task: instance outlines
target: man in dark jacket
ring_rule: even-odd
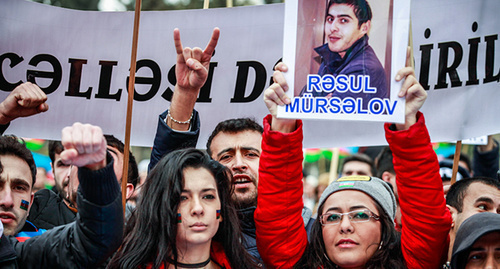
[[[78,171],[80,182],[78,193],[78,205],[80,209],[75,222],[55,228],[38,236],[32,237],[21,243],[14,235],[23,228],[32,200],[32,187],[35,180],[35,166],[30,151],[13,136],[4,136],[0,138],[0,217],[5,229],[0,244],[0,268],[34,268],[92,268],[101,263],[118,248],[121,242],[123,230],[123,217],[120,190],[113,168],[114,160],[106,149],[106,142],[99,127],[77,123],[70,127],[66,127],[63,131],[62,141],[66,151],[61,153],[66,164],[72,164],[80,168]]]
[[[73,166],[64,164],[61,157],[61,154],[64,148],[60,141],[51,141],[49,144],[49,155],[51,159],[56,185],[56,192],[46,189],[41,190],[35,193],[28,220],[33,223],[36,227],[46,229],[51,229],[56,226],[67,224],[75,220],[78,209],[76,204],[76,200],[78,184],[78,168]],[[105,135],[109,151],[114,160],[114,167],[119,183],[121,183],[123,163],[124,144],[112,135]],[[132,153],[129,154],[129,171],[127,180],[126,197],[127,201],[131,196],[137,183],[139,175],[136,160]],[[126,207],[126,217],[128,217],[133,208],[127,202]]]

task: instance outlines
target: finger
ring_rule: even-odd
[[[107,147],[106,146],[106,141],[105,139],[101,128],[97,126],[92,126],[91,130],[92,144],[93,148],[93,152],[98,152],[104,150],[102,149]],[[104,147],[102,145],[104,140]]]
[[[193,49],[191,53],[192,54],[192,58],[200,62],[202,61],[202,59],[203,51],[199,48],[197,47]],[[195,66],[196,69],[201,68],[201,64],[200,66]]]
[[[288,70],[288,69],[287,65],[282,62],[280,62],[275,66],[275,70],[277,70],[283,72],[287,72]]]
[[[26,84],[26,88],[27,90],[31,95],[33,99],[34,100],[38,102],[42,101],[45,94],[37,85],[30,82],[27,82]]]
[[[414,76],[410,75],[408,76],[407,76],[402,85],[402,89],[403,88],[409,89],[412,85],[418,84],[418,82]]]
[[[50,106],[46,103],[44,103],[40,104],[36,109],[36,112],[39,113],[48,111],[49,107]]]
[[[67,165],[73,164],[74,159],[77,157],[78,157],[78,151],[77,153],[76,149],[65,149],[60,153],[60,157],[62,162]]]
[[[401,69],[397,72],[395,79],[396,81],[400,81],[404,78],[410,75],[416,76],[415,75],[413,68],[409,67],[405,67]]]
[[[188,47],[185,47],[183,50],[182,54],[184,58],[185,63],[186,62],[191,58],[192,58],[192,49]]]
[[[402,85],[401,88],[400,92],[398,94],[399,97],[403,97],[409,94],[407,93],[410,87],[415,84],[418,84],[418,82],[414,76],[410,75],[408,76],[407,76]]]
[[[19,88],[17,99],[18,97],[17,103],[22,107],[29,108],[32,104],[32,103],[36,98],[36,97],[31,89],[30,91],[30,84],[29,86],[26,82],[25,85],[24,83],[20,89]]]
[[[183,53],[183,49],[181,40],[180,35],[180,30],[177,28],[175,28],[173,33],[174,35],[174,40],[176,51],[177,54],[180,55]]]
[[[61,143],[65,149],[68,149],[73,148],[72,133],[72,127],[71,127],[67,126],[69,127],[64,127],[61,132]]]
[[[288,85],[286,80],[282,72],[280,71],[274,71],[273,76],[273,81],[279,85],[285,92],[288,91]]]
[[[84,150],[84,153],[89,154],[94,152],[93,146],[94,144],[93,138],[92,127],[90,124],[84,124],[82,127],[81,131],[82,137],[81,136],[82,142],[82,146]]]
[[[408,96],[412,96],[415,98],[422,98],[425,100],[427,97],[427,93],[423,87],[418,83],[414,83],[416,84],[412,84],[408,89],[407,94]]]
[[[38,85],[34,84],[33,83],[33,87],[34,87],[37,94],[37,99],[41,102],[45,102],[47,99],[47,95],[45,93]]]
[[[188,67],[190,69],[197,72],[200,71],[204,71],[203,65],[197,60],[196,60],[193,58],[189,58],[186,62],[186,64]]]
[[[203,52],[204,55],[209,57],[209,59],[211,58],[215,50],[220,34],[220,29],[216,27],[213,31],[212,36],[204,51]]]
[[[30,83],[26,83],[25,88],[25,96],[21,102],[19,102],[20,105],[27,108],[32,108],[36,109],[39,105],[47,100],[47,97],[45,93],[35,84]]]
[[[406,58],[406,62],[405,67],[411,67],[412,65],[411,52],[411,48],[409,45],[407,48]]]
[[[73,146],[77,151],[80,155],[81,154],[85,153],[85,149],[83,143],[83,133],[82,135],[83,129],[83,124],[79,123],[74,123],[72,127],[73,128],[72,135]]]
[[[276,104],[281,105],[289,104],[290,100],[286,94],[284,90],[279,84],[275,83],[272,85],[266,90],[267,96],[269,100],[273,100]]]

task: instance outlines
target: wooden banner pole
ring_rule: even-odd
[[[456,144],[456,147],[453,161],[452,176],[450,183],[450,185],[452,185],[456,182],[456,178],[458,170],[459,164],[460,156],[462,145],[462,141],[460,140],[458,140]]]
[[[128,87],[128,95],[127,112],[126,119],[125,140],[124,142],[125,146],[124,151],[123,170],[121,183],[122,197],[122,202],[124,214],[125,216],[126,198],[126,193],[128,176],[130,147],[130,136],[131,130],[132,112],[134,92],[137,52],[138,41],[139,27],[141,4],[141,0],[136,0],[134,20],[133,37],[131,57],[130,71]]]

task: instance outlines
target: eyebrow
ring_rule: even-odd
[[[24,180],[26,179],[19,178],[15,178],[15,179],[11,181],[16,184],[20,184],[25,185],[29,187],[29,185],[28,181]]]
[[[356,205],[358,206],[353,206],[349,208],[349,212],[356,210],[362,209],[366,209],[370,210],[365,206],[361,205]],[[325,213],[331,211],[343,211],[338,207],[330,207],[332,208],[328,208],[325,212]]]
[[[347,14],[342,14],[335,16],[329,13],[327,14],[327,18],[328,16],[333,17],[344,18],[346,17],[352,19],[352,16],[351,16]]]
[[[216,189],[214,188],[205,188],[200,191],[203,192],[216,191]],[[191,193],[191,190],[183,189],[182,192]]]
[[[227,152],[233,151],[237,150],[234,148],[228,148],[224,149],[217,154],[217,157],[219,157],[223,154]],[[241,150],[248,151],[256,151],[260,153],[260,150],[256,149],[258,148],[250,147],[241,147]]]
[[[484,196],[477,198],[475,201],[475,203],[482,202],[484,202],[492,204],[493,202],[493,200],[489,197],[485,197]]]

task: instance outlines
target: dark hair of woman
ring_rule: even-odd
[[[380,214],[381,230],[381,242],[383,242],[382,246],[375,252],[365,265],[365,269],[407,269],[401,249],[401,242],[400,233],[396,231],[393,221],[389,217],[378,203],[374,201],[375,206]],[[327,269],[340,268],[328,259],[326,250],[323,239],[322,226],[318,217],[313,224],[309,238],[310,238],[310,242],[301,258],[294,267],[297,268],[320,268]],[[318,208],[318,214],[323,211],[324,203]]]
[[[124,242],[109,264],[107,268],[145,268],[148,264],[155,268],[159,268],[163,265],[172,264],[177,264],[178,258],[176,238],[177,232],[177,215],[183,187],[183,173],[186,168],[205,168],[214,176],[216,183],[220,200],[222,221],[215,235],[212,240],[221,244],[232,268],[255,268],[254,261],[243,247],[241,231],[236,211],[231,200],[232,188],[230,171],[218,162],[211,160],[209,156],[200,150],[192,149],[185,149],[172,152],[164,157],[149,174],[144,184],[136,209],[131,216],[126,226]]]

